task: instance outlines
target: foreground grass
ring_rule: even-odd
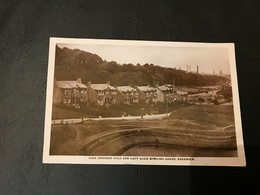
[[[234,115],[233,106],[227,106],[213,105],[209,106],[203,105],[194,105],[184,109],[174,112],[170,115],[170,119],[184,119],[193,121],[198,124],[200,124],[203,126],[212,126],[214,125],[220,127],[224,127],[230,125],[234,125]]]
[[[86,117],[86,115],[81,112],[73,111],[75,110],[70,110],[62,108],[57,107],[53,107],[52,112],[52,119],[62,119],[77,118],[81,118],[82,116]]]
[[[158,114],[165,113],[166,111],[166,104],[164,103],[151,104],[143,103],[140,103],[136,104],[129,105],[125,104],[117,104],[109,106],[110,107],[96,105],[92,105],[78,109],[72,107],[58,106],[54,106],[52,112],[52,119],[61,119],[76,118],[87,117],[91,118],[100,116],[105,118],[106,117],[119,117],[123,115],[140,116],[143,114]],[[168,104],[168,112],[169,112],[190,106],[189,104],[182,102],[173,102]]]
[[[82,123],[62,125],[56,125],[52,126],[51,135],[51,154],[57,154],[60,148],[69,147],[65,144],[70,142],[70,147],[73,147],[73,143],[77,144],[83,140],[99,134],[103,134],[107,132],[118,132],[116,136],[120,139],[122,130],[145,129],[157,130],[156,129],[164,134],[173,134],[177,136],[171,140],[181,145],[196,144],[201,137],[214,137],[218,140],[218,137],[227,136],[235,137],[234,119],[233,106],[207,106],[195,105],[187,107],[179,108],[172,112],[169,118],[164,120],[143,120],[129,121],[125,120],[119,121],[86,121]],[[201,142],[206,148],[209,141]],[[95,143],[100,141],[99,135]],[[116,150],[119,146],[111,148]],[[231,144],[232,145],[236,144],[233,140]],[[160,136],[160,133],[152,136]]]

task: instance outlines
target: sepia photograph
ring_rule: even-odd
[[[240,111],[235,58],[234,43],[198,43],[146,41],[50,38],[45,122],[43,163],[103,164],[137,164],[160,165],[196,165],[245,166],[245,159]]]

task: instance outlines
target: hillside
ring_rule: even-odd
[[[149,64],[148,63],[143,65],[137,64],[138,65],[130,64],[123,64],[121,65],[114,61],[108,62],[104,60],[99,56],[85,51],[82,51],[78,49],[60,48],[57,45],[56,49],[55,70],[55,78],[58,80],[74,80],[80,77],[83,83],[87,83],[87,81],[91,81],[93,83],[105,83],[106,81],[110,81],[112,85],[144,85],[151,84],[149,85],[171,83],[175,78],[175,84],[181,86],[209,86],[220,85],[224,83],[230,79],[219,76],[213,75],[204,75],[192,73],[188,73],[184,71],[171,68],[160,67],[159,65]]]
[[[233,126],[234,124],[234,115],[233,106],[225,106],[209,105],[211,106],[205,105],[206,106],[198,105],[192,105],[194,106],[185,107],[187,108],[176,110],[178,111],[173,111],[170,116],[170,119],[184,119],[188,120],[193,121],[201,125],[212,126],[223,127],[231,125]]]

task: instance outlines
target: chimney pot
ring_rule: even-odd
[[[81,78],[77,78],[77,82],[81,83]]]

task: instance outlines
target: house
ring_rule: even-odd
[[[135,88],[128,86],[118,86],[117,88],[116,86],[117,94],[117,103],[130,104],[134,103],[138,103],[138,99],[139,95]]]
[[[54,81],[53,101],[53,104],[64,104],[68,105],[73,104],[81,104],[88,101],[87,88],[87,86],[81,83],[81,79],[79,78],[75,81]]]
[[[166,99],[168,99],[168,101],[172,101],[173,88],[172,85],[168,85],[167,84],[159,86],[156,87],[157,93],[157,101],[161,102],[165,102]]]
[[[91,103],[97,103],[98,105],[102,105],[107,104],[105,105],[115,104],[116,102],[116,88],[112,86],[111,86],[109,81],[105,84],[91,84],[91,82],[90,80],[87,84],[88,88],[88,98]]]
[[[136,87],[138,95],[139,95],[139,101],[143,101],[147,103],[156,103],[157,101],[157,92],[156,88],[149,86],[140,86]]]
[[[156,87],[157,93],[157,101],[162,102],[164,102],[168,100],[168,102],[177,101],[183,101],[183,97],[177,93],[173,87],[173,85],[167,84],[159,86]]]

